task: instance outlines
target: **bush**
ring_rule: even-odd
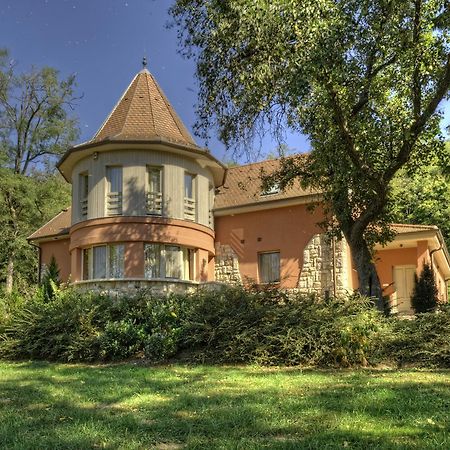
[[[41,294],[28,299],[11,296],[2,301],[3,314],[0,319],[0,356],[8,358],[27,358],[66,361],[105,361],[132,358],[145,358],[153,363],[174,357],[189,362],[230,363],[252,363],[268,365],[349,366],[372,364],[385,361],[397,364],[409,364],[450,367],[450,310],[424,314],[412,321],[389,319],[380,314],[367,299],[356,295],[343,298],[322,299],[312,296],[291,295],[275,290],[261,291],[257,289],[227,288],[217,291],[202,291],[194,295],[173,295],[162,298],[145,291],[131,297],[118,297],[81,293],[73,290],[57,291],[53,301],[47,303]]]
[[[245,291],[241,289],[231,288],[218,293],[207,293],[198,297],[195,307],[188,310],[179,347],[192,350],[192,357],[197,360],[220,363],[229,362],[294,365],[301,364],[326,366],[331,365],[364,365],[378,353],[377,346],[384,329],[384,319],[373,307],[369,301],[358,296],[324,301],[314,296],[306,297],[298,295],[293,296],[279,291]]]
[[[421,313],[433,312],[437,308],[438,302],[438,291],[435,280],[434,273],[430,265],[426,262],[419,277],[415,276],[415,285],[411,300],[412,306],[416,314]]]

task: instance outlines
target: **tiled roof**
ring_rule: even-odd
[[[434,231],[438,230],[438,227],[433,225],[421,225],[401,224],[391,224],[391,229],[397,233],[398,234],[412,233],[416,232],[429,231]]]
[[[57,215],[27,238],[30,240],[34,240],[51,237],[56,237],[68,234],[70,229],[71,223],[71,207],[63,210]]]
[[[262,169],[267,174],[273,172],[280,164],[280,160],[268,160],[262,162],[227,168],[226,183],[220,189],[216,197],[215,204],[215,210],[220,209],[251,205],[269,202],[276,200],[289,199],[310,195],[316,193],[311,190],[306,190],[302,189],[299,183],[295,182],[293,186],[283,191],[271,194],[261,195],[261,181],[260,177]]]
[[[90,142],[94,143],[103,141],[146,140],[157,138],[164,138],[174,142],[190,146],[196,146],[195,142],[152,75],[147,69],[143,69],[135,77],[94,137]]]

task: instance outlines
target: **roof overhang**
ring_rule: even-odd
[[[305,195],[288,198],[276,199],[231,206],[213,209],[214,217],[219,217],[240,214],[252,212],[299,205],[317,203],[323,198],[320,194],[305,194]]]
[[[211,172],[213,176],[215,187],[221,186],[225,182],[226,166],[217,159],[206,149],[195,146],[190,146],[178,143],[162,138],[156,138],[149,140],[105,140],[98,142],[88,142],[73,147],[67,151],[58,163],[57,167],[65,179],[70,183],[73,169],[79,161],[96,153],[127,149],[132,150],[153,150],[178,154],[194,160],[203,168],[208,168]]]

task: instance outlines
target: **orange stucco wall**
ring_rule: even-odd
[[[180,220],[167,220],[148,217],[114,217],[90,220],[80,223],[72,227],[70,234],[70,249],[106,243],[123,242],[156,242],[174,244],[203,249],[214,255],[214,232],[208,227],[191,222]]]
[[[391,295],[395,290],[393,275],[394,275],[394,266],[412,265],[417,266],[418,258],[418,251],[416,247],[408,248],[389,249],[377,251],[375,257],[375,263],[382,288],[385,295]]]
[[[297,287],[300,273],[303,263],[303,250],[314,234],[320,233],[320,229],[317,224],[323,217],[323,211],[318,207],[312,214],[305,205],[292,206],[267,210],[263,210],[215,218],[216,243],[231,246],[238,257],[241,276],[258,282],[258,253],[266,251],[280,251],[281,279],[281,286],[287,288]]]
[[[60,271],[60,278],[62,281],[66,281],[69,279],[71,272],[71,261],[69,249],[69,239],[59,239],[61,240],[56,240],[44,242],[40,243],[41,253],[41,265],[48,265],[53,255],[54,256]]]

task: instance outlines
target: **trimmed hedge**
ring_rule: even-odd
[[[443,311],[438,314],[425,314],[412,321],[389,319],[377,312],[369,300],[358,296],[325,300],[319,298],[288,294],[275,290],[260,291],[256,289],[227,288],[217,291],[204,291],[193,295],[156,297],[145,291],[131,297],[115,297],[82,293],[71,290],[58,292],[52,302],[45,302],[40,294],[27,300],[9,297],[0,302],[0,357],[12,359],[26,358],[65,361],[107,361],[131,358],[145,358],[152,362],[164,361],[174,357],[189,362],[230,363],[252,363],[270,365],[352,366],[374,364],[384,361],[400,364],[450,366],[450,311]]]

